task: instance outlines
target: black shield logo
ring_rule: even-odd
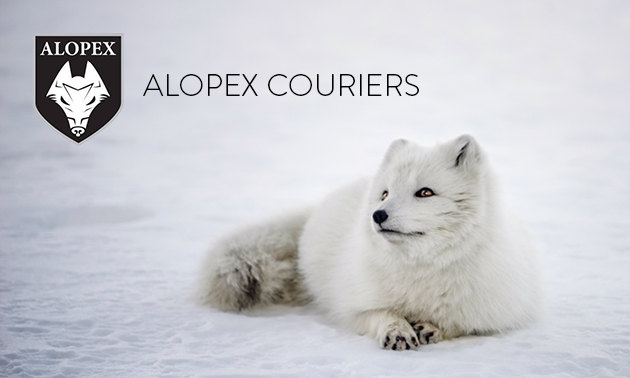
[[[35,106],[40,115],[54,128],[71,140],[79,144],[88,139],[112,121],[122,107],[122,34],[116,35],[92,36],[35,36]]]

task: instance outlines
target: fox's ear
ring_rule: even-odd
[[[60,88],[63,88],[63,84],[67,82],[72,79],[72,75],[69,61],[67,61],[62,67],[59,72],[58,72],[49,89],[46,96],[56,101],[56,100],[59,95]]]
[[[99,74],[91,63],[91,62],[87,61],[86,68],[84,78],[89,81],[94,83],[94,86],[97,87],[102,84],[101,83],[101,78]]]
[[[397,139],[392,142],[389,147],[385,155],[381,164],[381,168],[387,166],[400,151],[409,144],[408,140],[404,139]]]
[[[466,134],[457,138],[448,144],[447,153],[452,162],[453,167],[468,167],[477,165],[481,160],[481,152],[476,140],[471,136]]]
[[[93,87],[96,91],[97,95],[100,95],[99,99],[102,100],[109,97],[109,93],[102,80],[98,72],[89,60],[86,64],[86,68],[84,78],[88,83],[93,83]]]
[[[55,79],[55,85],[60,86],[65,82],[71,79],[72,79],[72,75],[69,61],[67,61],[62,67],[58,73]]]

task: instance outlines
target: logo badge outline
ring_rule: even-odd
[[[122,109],[123,103],[123,33],[111,34],[65,34],[43,35],[39,34],[34,36],[34,106],[36,111],[49,126],[79,145],[98,133],[115,119]]]

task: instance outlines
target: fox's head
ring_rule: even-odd
[[[394,141],[387,152],[379,170],[372,182],[368,195],[368,213],[364,215],[369,218],[371,233],[378,235],[377,239],[386,241],[388,245],[409,247],[417,254],[427,257],[440,255],[440,250],[445,246],[457,245],[461,240],[474,237],[476,225],[483,223],[489,206],[489,192],[493,188],[491,176],[487,166],[485,157],[475,140],[470,135],[464,135],[452,141],[430,148],[425,148],[405,140]]]
[[[95,107],[110,96],[100,76],[92,64],[88,60],[84,76],[72,76],[69,61],[64,64],[59,72],[53,82],[46,96],[56,102],[63,110],[68,120],[72,133],[78,136],[82,135],[85,131],[90,116]]]

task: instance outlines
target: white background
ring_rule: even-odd
[[[391,376],[504,377],[508,376],[601,377],[630,375],[630,7],[626,1],[482,2],[179,2],[168,5],[155,2],[1,2],[0,7],[0,375],[92,377],[281,376]],[[223,232],[245,221],[318,201],[333,188],[355,178],[372,174],[390,141],[401,136],[428,146],[464,133],[472,133],[490,156],[511,207],[524,219],[542,252],[548,286],[548,314],[541,324],[502,336],[461,338],[403,353],[380,350],[374,340],[352,334],[309,308],[276,308],[250,315],[221,313],[194,304],[189,295],[205,249]],[[79,147],[45,124],[33,107],[33,54],[34,34],[124,33],[124,106],[115,121]],[[420,92],[416,97],[270,96],[262,79],[276,73],[317,75],[375,73],[417,74]],[[257,74],[258,96],[160,97],[155,92],[142,96],[150,76],[178,78],[188,74]]]

